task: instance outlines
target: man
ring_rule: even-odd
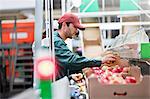
[[[73,73],[81,70],[86,67],[90,67],[101,66],[102,62],[104,63],[108,61],[116,61],[116,57],[112,55],[109,55],[105,57],[101,62],[101,60],[91,59],[85,58],[87,57],[80,56],[74,53],[69,50],[66,43],[65,42],[66,39],[69,38],[71,39],[79,34],[78,31],[79,33],[78,29],[82,30],[86,29],[80,24],[78,17],[75,15],[71,13],[67,13],[63,15],[58,21],[59,26],[58,30],[54,32],[54,43],[55,49],[56,63],[58,67],[57,79],[61,78],[68,75],[69,73]]]

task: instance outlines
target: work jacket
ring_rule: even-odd
[[[62,39],[57,31],[55,31],[54,34],[54,41],[55,55],[56,59],[57,71],[56,78],[58,79],[68,75],[68,74],[73,73],[77,71],[81,71],[83,68],[88,67],[96,67],[101,65],[101,61],[99,60],[93,59],[89,59],[85,57],[81,56],[77,55],[79,54],[74,53],[70,50],[69,49],[63,39]]]

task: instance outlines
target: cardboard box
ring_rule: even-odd
[[[83,32],[83,39],[86,40],[90,40],[91,41],[96,40],[100,40],[100,35],[99,28],[86,28]]]
[[[133,43],[131,44],[124,44],[110,49],[108,50],[113,50],[118,52],[120,56],[120,57],[125,58],[135,58],[139,59],[140,58],[139,53],[139,47],[138,43]]]
[[[87,85],[88,89],[89,99],[150,99],[150,76],[144,76],[141,80],[139,73],[140,73],[138,69],[136,69],[134,73],[131,74],[134,76],[136,76],[136,78],[138,81],[138,83],[134,84],[114,84],[110,85],[102,84],[99,82],[98,83],[98,79],[94,77],[88,78],[87,79]]]
[[[93,58],[100,57],[102,53],[102,49],[100,45],[87,45],[89,46],[85,46],[84,51],[84,56],[88,57],[89,58]]]

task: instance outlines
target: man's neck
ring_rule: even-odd
[[[60,30],[58,30],[59,36],[65,41],[67,39],[65,35],[64,36],[64,32]]]

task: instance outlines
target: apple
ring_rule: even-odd
[[[119,67],[115,68],[111,71],[114,73],[121,73],[123,70],[123,68]]]
[[[114,79],[110,81],[109,84],[119,84],[119,81],[118,81]]]
[[[130,69],[130,67],[124,67],[122,71],[122,72],[127,73],[129,73]]]
[[[94,73],[93,69],[89,68],[86,68],[82,70],[83,72],[83,74],[84,72],[87,77],[88,77],[92,74]]]
[[[100,75],[101,73],[101,71],[99,70],[94,70],[94,72],[96,75]]]
[[[129,76],[128,75],[125,79],[126,83],[136,83],[136,81],[135,77]]]
[[[99,67],[92,67],[93,70],[99,70],[101,68]]]
[[[102,66],[101,70],[105,70],[103,71],[108,70],[108,66]]]
[[[109,80],[105,78],[102,77],[99,79],[100,83],[105,84],[109,84]]]
[[[92,73],[92,74],[87,77],[89,78],[97,78],[98,76],[94,73]]]
[[[99,83],[106,84],[123,84],[132,83],[136,83],[136,80],[134,76],[133,78],[130,74],[130,67],[121,67],[118,65],[110,66],[104,65],[100,67],[93,67],[92,70],[95,77],[99,79],[98,80],[101,82]]]

